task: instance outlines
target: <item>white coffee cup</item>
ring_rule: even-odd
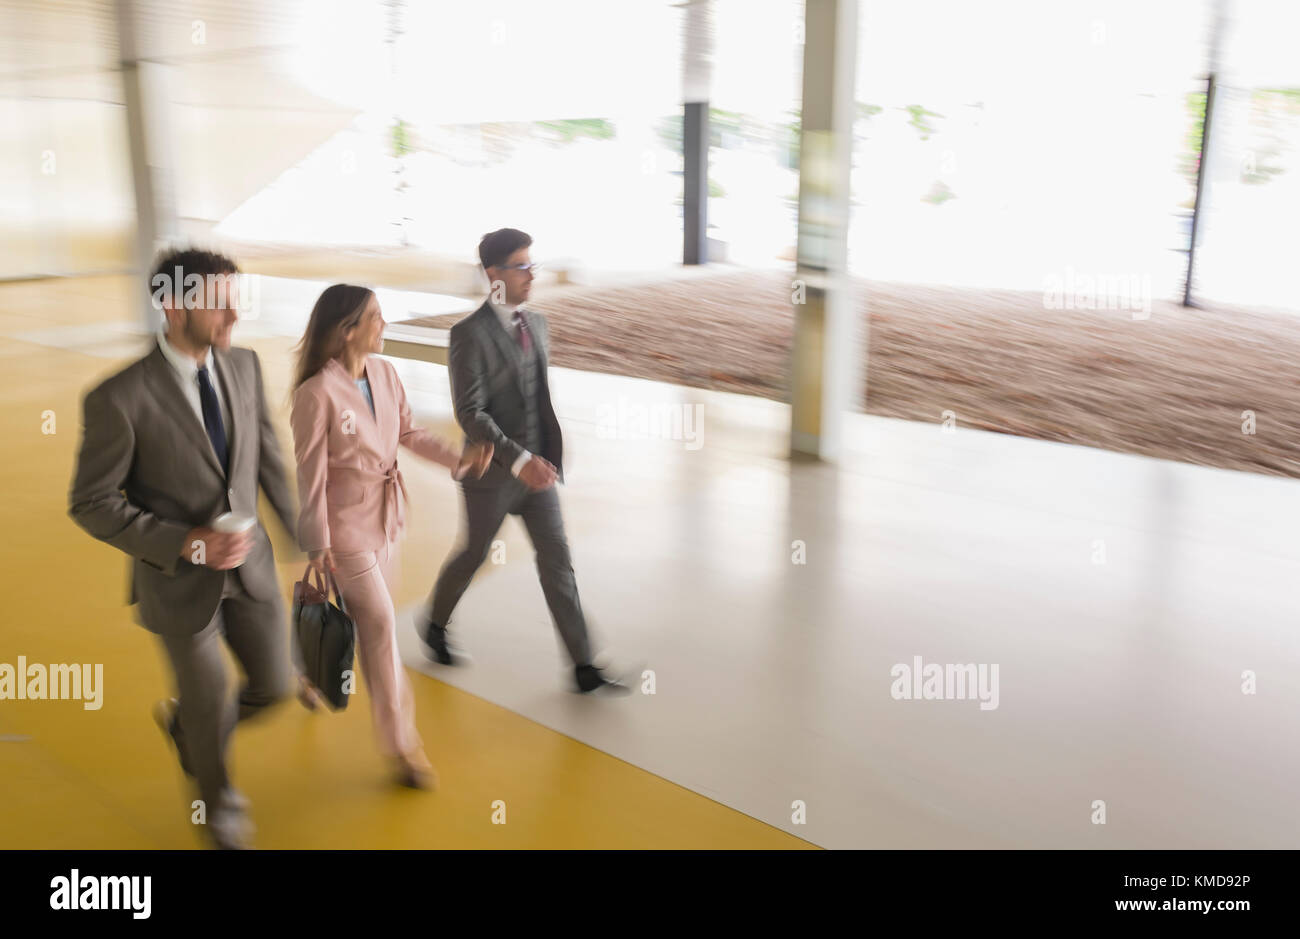
[[[228,512],[219,516],[212,522],[210,527],[217,532],[231,534],[245,532],[256,524],[255,516]]]

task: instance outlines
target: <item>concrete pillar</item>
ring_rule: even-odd
[[[847,270],[847,236],[854,115],[858,0],[806,0],[801,120],[797,263],[793,296],[795,323],[791,376],[791,453],[834,462],[840,450],[843,412],[859,406],[864,365],[862,333]]]
[[[138,4],[132,0],[116,0],[115,6],[137,222],[135,269],[142,274],[150,269],[159,246],[179,235],[171,143],[167,135],[168,121],[160,120],[169,105],[168,87],[170,67],[143,60],[138,38]],[[153,330],[159,325],[158,314],[153,310],[148,285],[141,276],[140,285],[143,298],[141,312],[146,328]]]

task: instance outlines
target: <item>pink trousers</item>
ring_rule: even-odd
[[[398,652],[393,594],[397,559],[393,544],[389,544],[386,550],[351,553],[333,553],[335,576],[349,614],[355,623],[359,664],[370,699],[372,720],[379,748],[388,757],[418,753],[423,745],[416,729],[413,694]]]

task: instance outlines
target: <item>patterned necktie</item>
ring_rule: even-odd
[[[532,350],[532,340],[526,322],[521,313],[517,310],[513,315],[512,321],[516,329],[518,341],[524,353],[529,354]]]
[[[204,425],[218,460],[224,471],[228,473],[228,461],[227,440],[222,422],[219,404],[207,367],[203,366],[197,370]]]

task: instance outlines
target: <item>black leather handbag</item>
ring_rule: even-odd
[[[303,660],[306,676],[335,711],[346,709],[349,696],[346,687],[355,687],[354,665],[355,643],[355,625],[347,613],[343,598],[331,573],[326,576],[338,605],[332,603],[320,572],[309,566],[302,580],[294,584],[293,615],[296,637]],[[314,574],[315,584],[308,579]]]

